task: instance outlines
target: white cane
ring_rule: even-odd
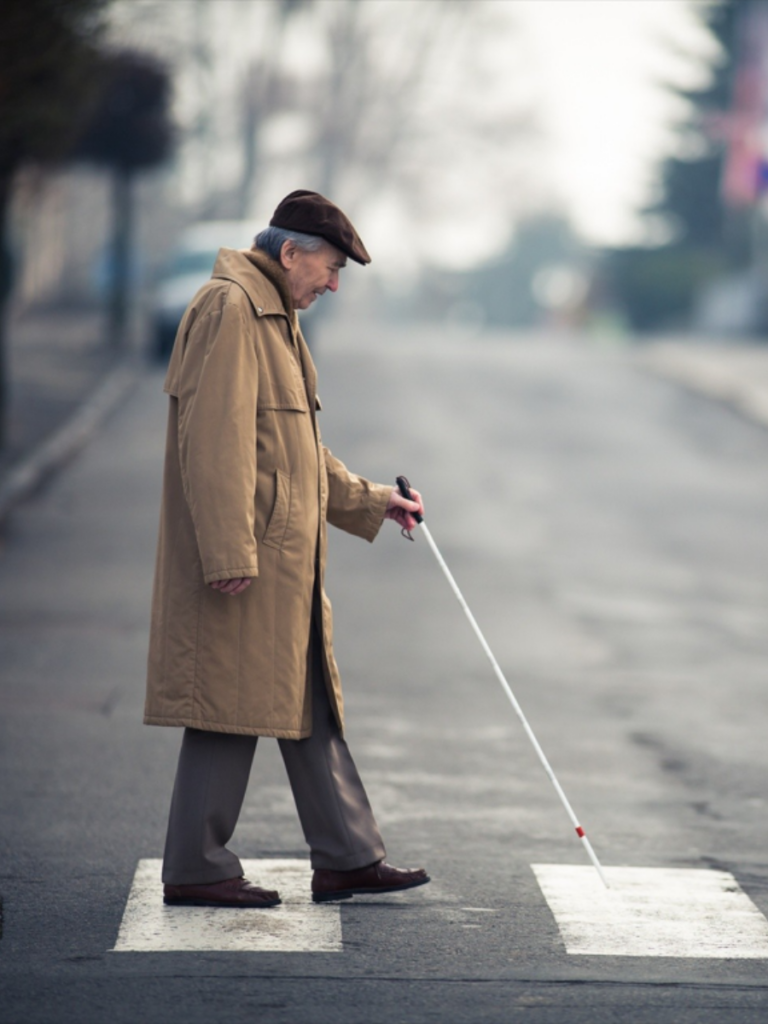
[[[496,659],[438,548],[422,516],[417,513],[413,516],[419,524],[434,555],[459,602],[493,668],[495,674],[520,720],[531,742],[542,765],[557,793],[589,857],[605,887],[609,889],[609,884],[604,874],[602,867],[561,786]],[[408,500],[413,500],[411,495],[407,478],[399,476],[395,479],[401,495]]]

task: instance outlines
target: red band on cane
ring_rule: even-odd
[[[585,832],[581,826],[577,826],[576,831],[577,835],[581,838],[585,838]]]

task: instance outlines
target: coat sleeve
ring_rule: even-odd
[[[255,531],[256,449],[256,413],[258,389],[258,362],[253,341],[236,304],[225,303],[193,323],[173,385],[179,403],[179,455],[185,496],[194,524],[205,582],[259,575]]]
[[[323,447],[328,487],[327,519],[332,525],[371,542],[375,539],[381,527],[392,487],[371,482],[349,471],[342,462],[333,456],[329,449]]]

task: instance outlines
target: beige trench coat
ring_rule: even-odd
[[[381,526],[391,487],[373,484],[353,474],[322,445],[316,419],[316,371],[300,331],[282,268],[263,253],[222,249],[211,279],[193,299],[180,325],[164,387],[170,398],[161,516],[152,609],[145,722],[154,725],[183,726],[229,733],[300,739],[311,735],[311,690],[306,686],[307,656],[314,591],[319,595],[326,684],[336,718],[343,730],[343,707],[340,680],[333,654],[331,606],[322,590],[326,555],[326,521],[372,542]],[[251,586],[233,598],[207,586],[211,581],[253,576]]]

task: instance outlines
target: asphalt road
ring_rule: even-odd
[[[337,654],[345,683],[349,736],[394,863],[428,866],[434,882],[412,893],[342,904],[342,952],[112,952],[138,860],[160,857],[179,733],[141,726],[144,662],[165,417],[160,375],[152,374],[65,473],[13,515],[0,562],[0,664],[2,668],[0,784],[0,1023],[5,1024],[194,1024],[214,1021],[301,1024],[655,1022],[740,1024],[764,1020],[768,1011],[768,959],[569,955],[530,864],[586,864],[579,842],[423,538],[408,545],[388,523],[374,546],[334,533],[328,583],[335,609]],[[604,864],[727,870],[768,916],[766,836],[768,605],[768,431],[634,368],[622,353],[546,338],[447,337],[437,330],[409,329],[378,335],[353,324],[318,346],[325,443],[353,469],[385,482],[403,471],[425,495],[430,526]],[[276,745],[266,740],[257,752],[248,803],[232,846],[250,859],[306,856]]]

